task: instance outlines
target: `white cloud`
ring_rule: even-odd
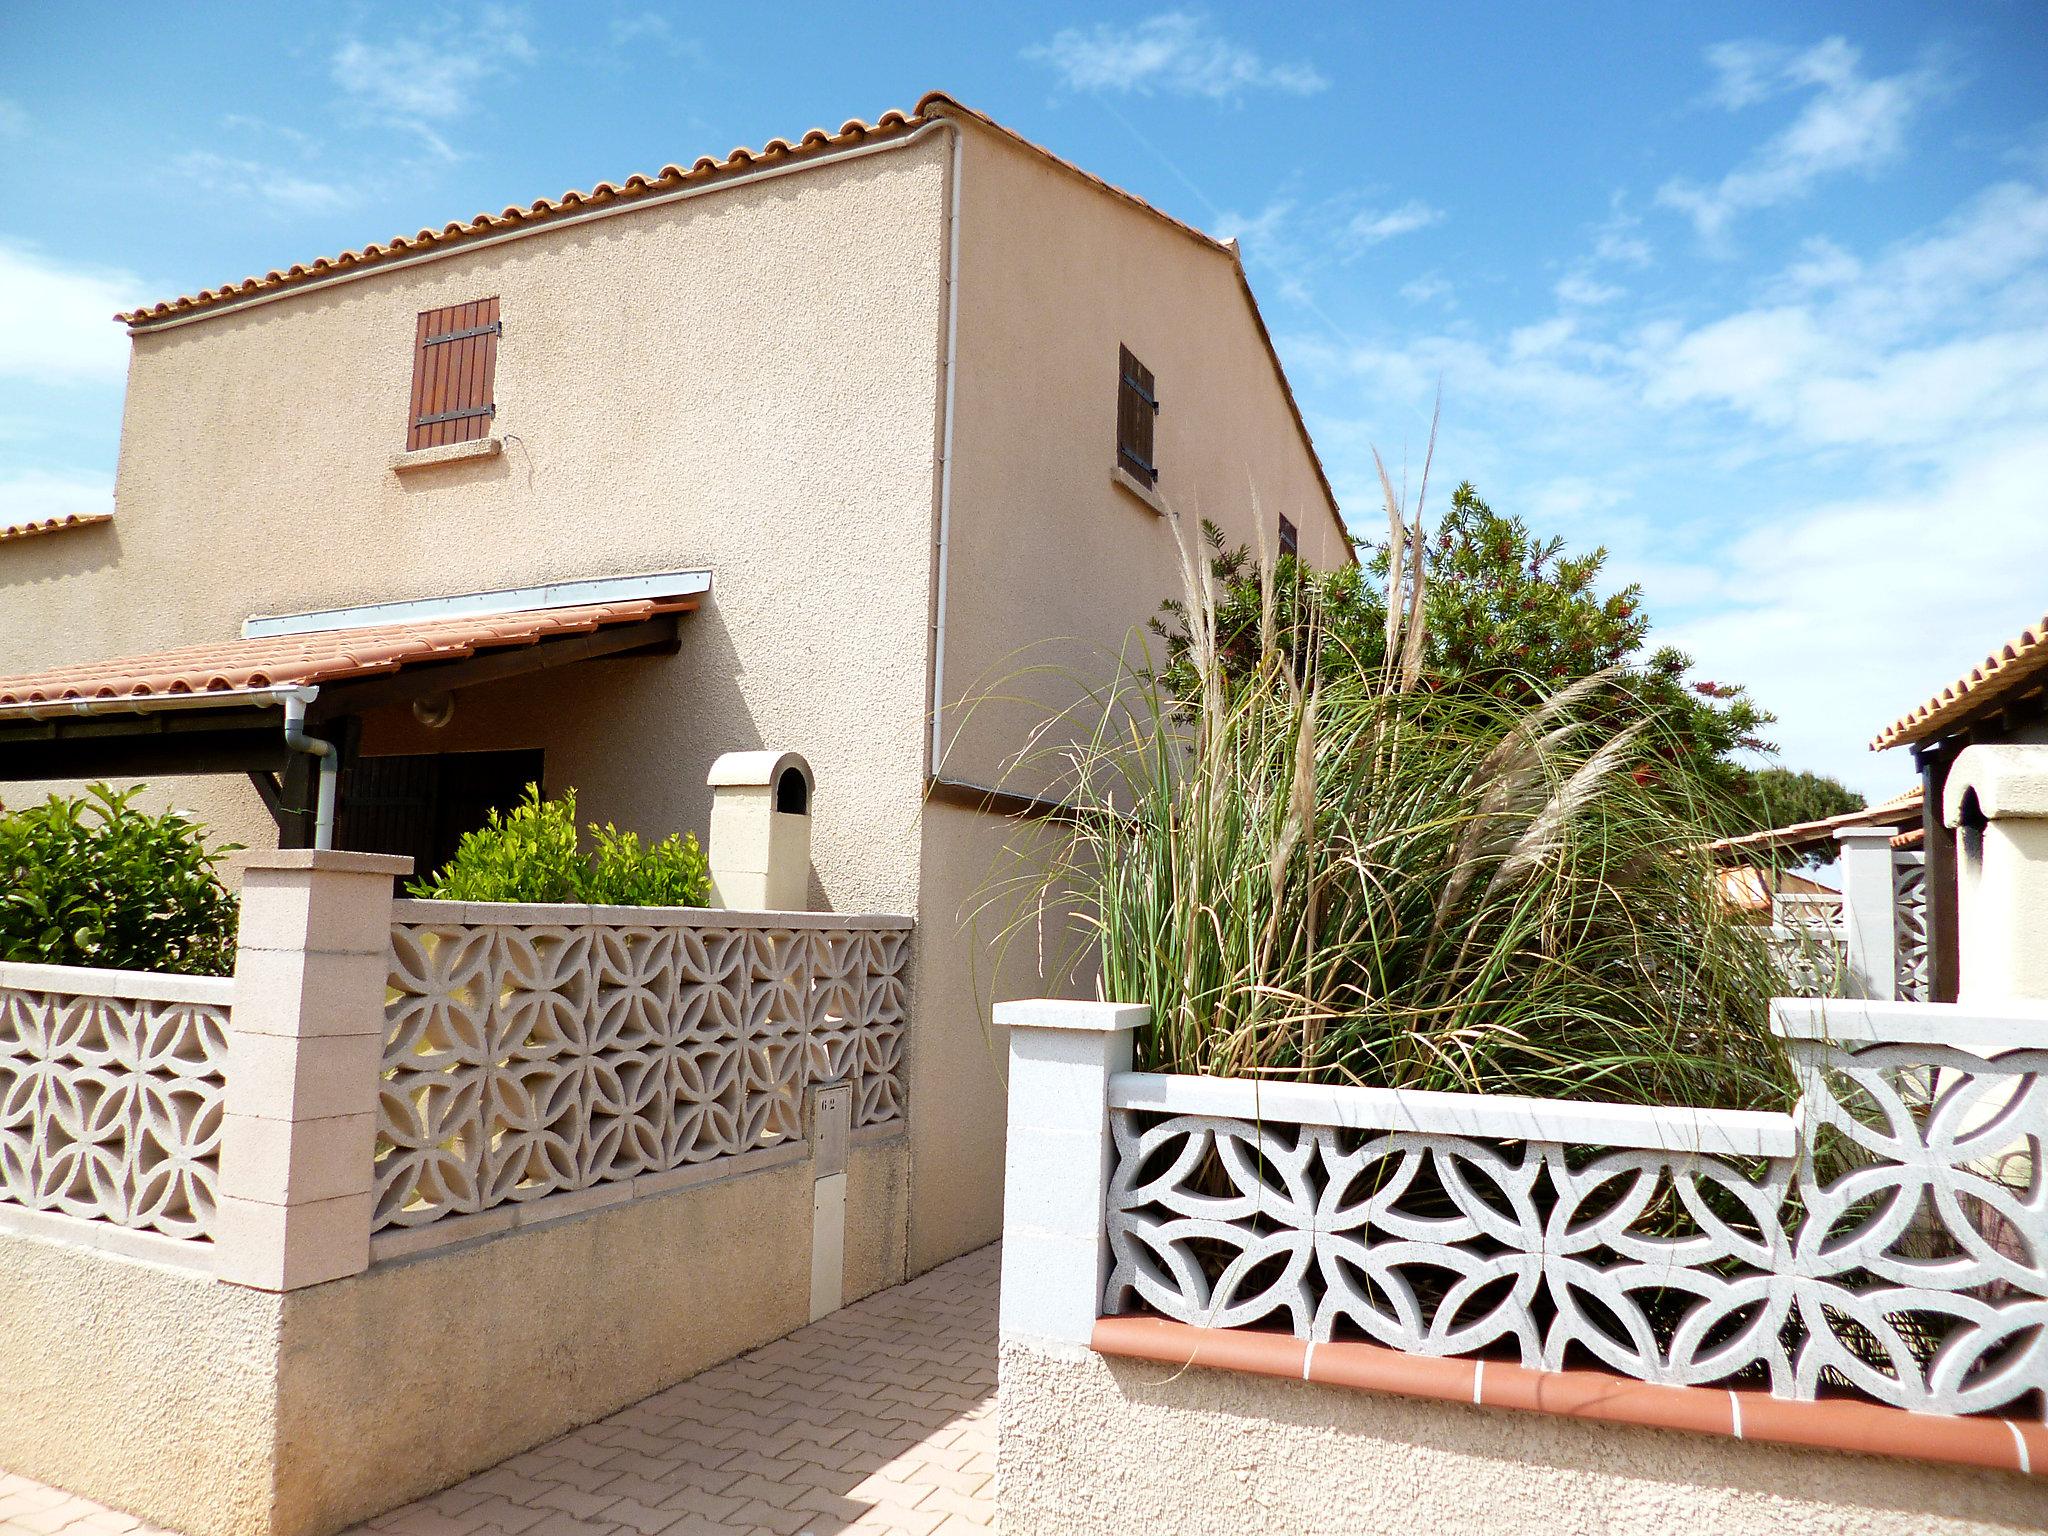
[[[1046,43],[1025,50],[1024,57],[1051,66],[1070,90],[1175,94],[1229,101],[1248,91],[1269,90],[1305,96],[1326,89],[1328,81],[1309,64],[1265,61],[1255,50],[1217,34],[1204,17],[1185,11],[1167,11],[1127,27],[1103,23],[1087,29],[1063,28]]]
[[[1555,285],[1554,292],[1561,304],[1580,307],[1593,307],[1612,303],[1625,295],[1625,289],[1614,285],[1602,283],[1583,273],[1575,273],[1566,276]]]
[[[1781,719],[1774,730],[1786,762],[1839,775],[1871,794],[1903,787],[1913,772],[1903,753],[1869,754],[1864,744],[1887,723],[1952,681],[2047,608],[2038,576],[2048,565],[2048,517],[2042,516],[2041,487],[2048,482],[2048,431],[2036,430],[1983,459],[1940,472],[1886,495],[1820,505],[1794,519],[1741,539],[1723,555],[1723,611],[1674,628],[1671,638],[1694,655],[1707,675],[1744,680]]]
[[[1361,245],[1373,245],[1435,225],[1444,219],[1444,212],[1419,200],[1411,200],[1398,207],[1384,210],[1362,209],[1349,220],[1346,231],[1351,239]]]
[[[172,157],[170,167],[213,195],[269,204],[284,212],[299,214],[325,213],[352,206],[359,200],[355,190],[333,183],[301,176],[258,161],[204,151],[195,151]]]
[[[609,23],[609,38],[614,48],[625,50],[656,50],[678,57],[704,61],[703,46],[693,38],[679,34],[670,18],[657,12],[644,11],[615,17]]]
[[[1713,242],[1723,237],[1733,219],[1742,212],[1774,206],[1804,196],[1822,176],[1851,172],[1869,174],[1899,156],[1911,118],[1940,85],[1939,75],[1927,68],[1871,79],[1862,74],[1860,52],[1837,36],[1798,53],[1758,43],[1727,43],[1708,50],[1708,62],[1718,76],[1713,98],[1729,110],[1740,110],[1780,95],[1802,91],[1810,94],[1797,116],[1744,163],[1709,187],[1682,178],[1667,182],[1657,193],[1658,203],[1688,214],[1701,236]]]
[[[1432,272],[1412,280],[1399,289],[1400,296],[1412,304],[1422,304],[1434,301],[1449,303],[1454,299],[1454,286],[1439,274]]]
[[[113,511],[113,484],[111,475],[79,471],[56,473],[32,469],[19,471],[0,477],[0,524],[37,521],[70,515]]]
[[[360,111],[369,116],[388,119],[419,134],[434,150],[452,154],[434,125],[446,125],[470,110],[479,87],[532,63],[538,57],[519,11],[493,5],[482,7],[469,17],[447,16],[411,31],[369,39],[351,37],[332,56],[332,77]]]
[[[128,353],[127,339],[112,315],[135,302],[141,285],[131,273],[66,264],[33,249],[0,243],[0,377],[43,385],[85,382],[120,382],[125,376]]]
[[[1666,409],[1703,404],[1725,407],[1810,446],[1858,446],[1941,460],[1992,431],[2048,417],[2048,294],[2034,277],[2048,254],[2048,188],[2005,184],[1989,188],[1935,231],[1896,246],[1868,263],[1830,243],[1811,244],[1771,288],[1787,301],[1755,306],[1689,329],[1667,323],[1642,327],[1629,354],[1651,404]]]

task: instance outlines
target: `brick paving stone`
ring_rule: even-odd
[[[997,1249],[990,1247],[863,1301],[781,1339],[368,1523],[345,1536],[929,1536],[992,1531],[994,1486]],[[0,1473],[0,1536],[174,1536],[127,1515],[13,1474]]]

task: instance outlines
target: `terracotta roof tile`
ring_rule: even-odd
[[[0,541],[4,541],[111,523],[112,513],[75,513],[56,517],[0,525]]]
[[[1967,674],[1891,724],[1869,743],[1873,751],[1927,740],[1968,715],[1972,715],[2048,671],[2048,615],[1997,650]]]
[[[736,146],[722,159],[702,156],[687,168],[669,163],[653,176],[633,175],[618,183],[600,182],[586,192],[569,189],[554,199],[541,198],[524,207],[511,204],[496,214],[481,211],[466,221],[454,221],[339,254],[293,265],[115,315],[132,326],[141,326],[412,254],[424,249],[495,233],[518,225],[562,217],[589,208],[671,190],[727,173],[742,172],[755,165],[797,158],[875,138],[893,137],[930,121],[951,100],[937,92],[927,94],[912,112],[886,111],[873,124],[851,118],[834,135],[814,127],[795,145],[776,138],[758,151]]]
[[[1795,850],[1801,847],[1824,847],[1832,844],[1836,830],[1860,826],[1908,827],[1918,822],[1922,813],[1922,789],[1916,786],[1861,810],[1819,820],[1720,839],[1705,846],[1710,854],[1725,854],[1764,849]]]
[[[514,648],[695,609],[698,598],[686,596],[639,599],[479,617],[462,617],[296,635],[238,639],[52,669],[40,673],[0,679],[0,709],[36,714],[36,705],[49,705],[53,713],[80,702],[133,700],[137,702],[215,694],[230,702],[233,695],[263,690],[314,685],[393,672],[410,665],[461,659],[485,650]]]

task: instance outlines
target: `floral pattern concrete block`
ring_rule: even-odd
[[[907,925],[743,924],[719,912],[647,913],[642,920],[555,923],[493,918],[470,905],[459,920],[403,920],[394,925],[377,1158],[377,1227],[405,1226],[670,1170],[802,1138],[803,1091],[812,1083],[844,1080],[854,1085],[856,1126],[886,1125],[902,1118],[901,1067]]]
[[[1791,1042],[1804,1088],[1798,1156],[1751,1157],[1452,1134],[1113,1109],[1115,1168],[1107,1202],[1113,1264],[1104,1312],[1146,1309],[1201,1327],[1283,1323],[1314,1342],[1349,1336],[1424,1355],[1504,1354],[1533,1369],[1590,1363],[1656,1383],[1746,1385],[1801,1399],[1846,1386],[1881,1402],[1920,1411],[1962,1413],[1999,1409],[2048,1388],[2048,1209],[2032,1174],[2048,1124],[2048,1050],[1977,1053],[1939,1044]],[[1687,1110],[1650,1111],[1681,1122]]]
[[[1896,935],[1896,974],[1894,996],[1900,1000],[1923,1001],[1928,999],[1928,956],[1926,922],[1925,854],[1917,851],[1896,851],[1893,858]]]
[[[216,1197],[229,1011],[222,982],[184,978],[138,978],[143,991],[153,979],[170,993],[222,989],[220,1001],[123,995],[113,972],[72,971],[74,989],[94,977],[108,978],[100,991],[0,984],[0,1202],[187,1239],[209,1238]]]

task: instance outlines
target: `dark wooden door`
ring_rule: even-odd
[[[350,850],[411,856],[418,877],[439,869],[449,860],[463,835],[482,826],[491,810],[510,810],[530,784],[544,784],[544,753],[538,750],[357,757],[343,773],[337,814],[336,845]]]

